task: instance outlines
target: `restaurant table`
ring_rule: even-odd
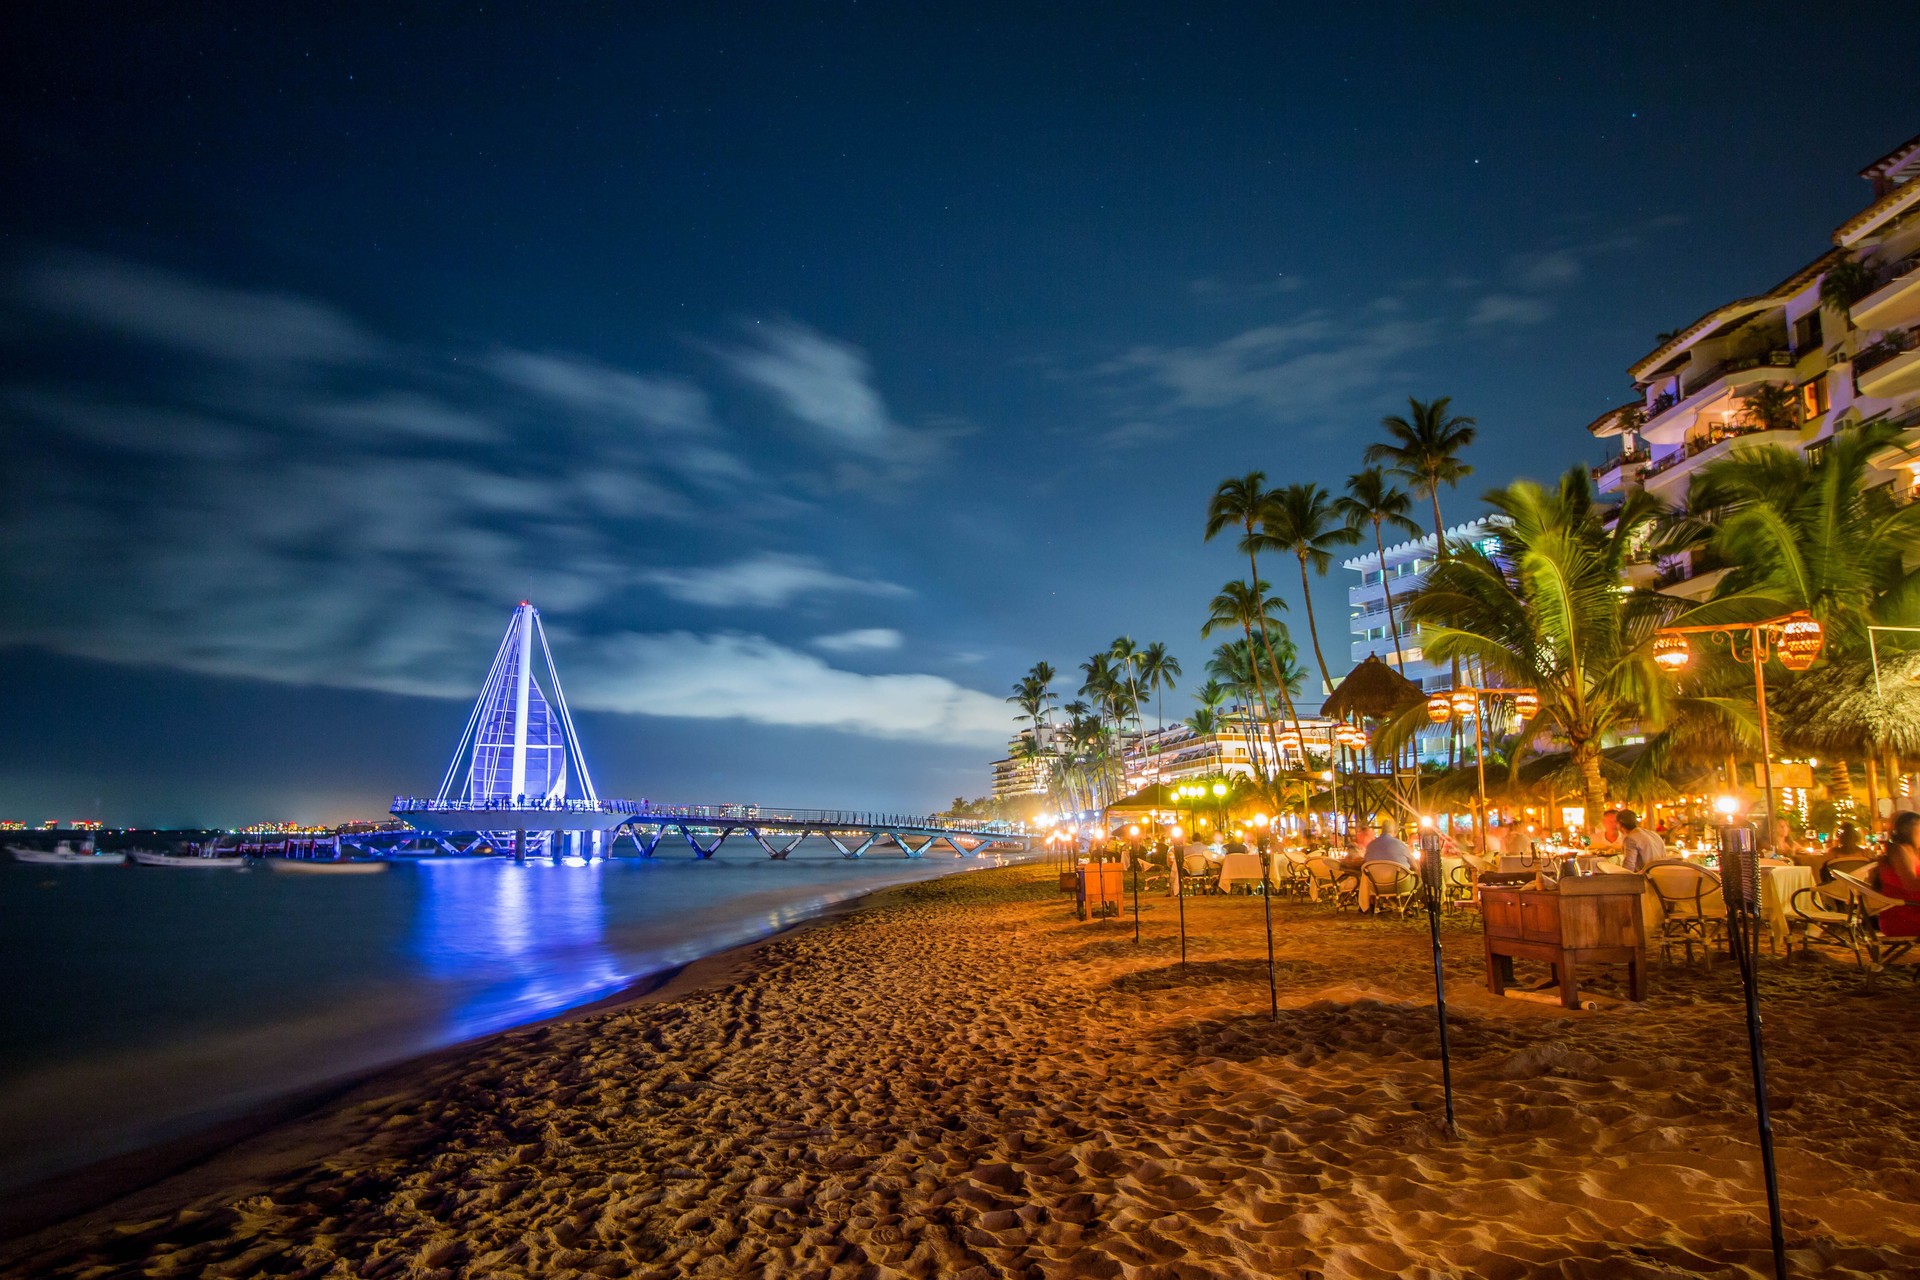
[[[1785,950],[1788,943],[1792,899],[1799,890],[1813,888],[1816,882],[1812,868],[1799,864],[1773,865],[1760,866],[1761,913],[1768,927],[1771,945],[1777,950]]]
[[[1227,853],[1220,859],[1217,886],[1220,892],[1229,894],[1237,883],[1259,884],[1262,880],[1262,858],[1256,853]]]

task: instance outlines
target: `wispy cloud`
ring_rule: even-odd
[[[1099,370],[1112,377],[1143,377],[1150,391],[1158,391],[1161,409],[1208,411],[1250,405],[1285,421],[1298,421],[1335,406],[1348,405],[1356,394],[1373,392],[1388,381],[1401,355],[1434,340],[1434,324],[1401,318],[1390,313],[1345,323],[1324,313],[1313,313],[1289,322],[1255,327],[1209,346],[1137,346]]]
[[[1540,298],[1497,293],[1481,298],[1470,315],[1469,322],[1475,325],[1494,325],[1499,324],[1530,325],[1542,323],[1555,313],[1552,304]]]
[[[219,287],[166,271],[92,255],[65,254],[48,259],[26,270],[20,281],[21,291],[41,308],[74,321],[94,325],[137,339],[223,360],[263,364],[360,362],[380,356],[385,346],[372,333],[331,307],[297,295]]]
[[[753,325],[754,344],[721,352],[735,374],[768,392],[794,417],[816,429],[823,439],[839,446],[875,455],[890,450],[901,433],[872,382],[871,364],[862,350],[798,324]]]
[[[785,647],[760,636],[730,633],[711,635],[675,633],[623,636],[598,646],[590,661],[598,676],[591,705],[607,710],[704,719],[743,718],[770,724],[831,728],[878,737],[986,745],[1005,742],[1011,722],[1001,699],[930,674],[862,675],[833,668],[820,658]]]
[[[837,669],[822,654],[882,651],[890,634],[879,627],[815,638],[810,652],[761,635],[703,632],[649,618],[675,605],[634,599],[636,579],[682,605],[774,608],[812,597],[905,598],[906,586],[838,571],[808,557],[765,552],[713,567],[634,571],[634,555],[700,557],[695,514],[741,529],[779,500],[735,481],[745,473],[694,382],[558,354],[436,352],[389,342],[323,302],[288,294],[256,294],[137,265],[71,257],[38,264],[13,281],[9,334],[31,333],[50,312],[156,349],[194,351],[203,362],[135,361],[140,374],[110,398],[32,379],[0,388],[0,432],[9,440],[9,501],[0,513],[0,643],[32,644],[69,654],[219,675],[460,699],[472,697],[512,601],[530,590],[550,620],[576,706],[656,715],[725,716],[899,738],[990,742],[1003,738],[1008,720],[1001,700],[931,675],[869,676]]]
[[[658,569],[645,571],[638,576],[678,601],[712,607],[780,608],[802,597],[826,595],[860,595],[899,598],[913,594],[908,588],[891,582],[857,578],[833,572],[811,557],[765,552],[725,565],[694,569]]]
[[[510,385],[579,411],[612,415],[666,432],[705,433],[713,428],[707,395],[698,387],[681,379],[636,374],[578,358],[508,349],[495,353],[487,363],[494,373]]]
[[[839,654],[890,651],[900,649],[905,639],[898,630],[887,628],[862,628],[815,637],[811,644],[826,652]]]

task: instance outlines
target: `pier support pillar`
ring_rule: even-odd
[[[524,862],[525,856],[526,833],[524,829],[515,829],[514,857],[516,862]]]

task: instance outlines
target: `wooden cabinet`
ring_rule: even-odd
[[[1579,1008],[1578,971],[1581,964],[1627,964],[1631,997],[1637,1001],[1644,996],[1645,940],[1641,902],[1645,880],[1637,874],[1563,878],[1554,888],[1484,887],[1481,892],[1489,989],[1498,996],[1513,979],[1512,961],[1517,958],[1545,961],[1554,967],[1565,1006]]]

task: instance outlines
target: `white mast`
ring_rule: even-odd
[[[519,660],[511,778],[511,795],[518,797],[525,795],[527,754],[527,726],[531,682],[533,610],[529,603],[522,601],[517,613]]]

